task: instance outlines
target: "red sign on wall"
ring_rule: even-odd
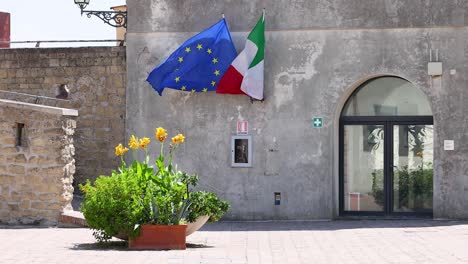
[[[237,124],[237,134],[240,135],[247,135],[248,133],[248,121],[238,121]]]

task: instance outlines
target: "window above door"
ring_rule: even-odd
[[[408,81],[398,77],[386,76],[372,79],[363,84],[350,96],[342,112],[342,116],[432,116],[432,112],[426,96],[421,90]]]

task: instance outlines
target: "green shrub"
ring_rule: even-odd
[[[144,207],[141,206],[139,199],[135,194],[141,193],[142,189],[137,182],[135,177],[128,177],[128,173],[118,173],[114,171],[111,176],[99,176],[93,184],[88,180],[85,185],[79,185],[84,194],[83,201],[81,209],[89,226],[95,230],[93,234],[98,241],[104,241],[112,237],[123,233],[133,237],[138,235],[138,229],[135,229],[135,225],[145,221]]]
[[[210,215],[209,222],[213,222],[217,221],[226,213],[229,208],[229,204],[226,202],[219,199],[215,193],[202,191],[189,192],[189,197],[192,204],[190,208],[189,213],[187,216],[187,221],[194,222],[198,217],[208,215]]]

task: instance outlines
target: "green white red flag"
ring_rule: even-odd
[[[256,25],[250,33],[247,38],[244,50],[236,57],[220,81],[216,91],[217,93],[232,94],[246,94],[256,99],[261,100],[263,99],[264,82],[264,63],[265,29],[264,12]]]

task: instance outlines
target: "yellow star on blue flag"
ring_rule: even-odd
[[[225,20],[223,19],[217,23],[187,40],[164,61],[149,74],[147,80],[157,92],[160,96],[165,88],[170,88],[183,91],[200,92],[215,91],[221,78],[229,67],[231,63],[236,57],[237,53],[234,46]]]

